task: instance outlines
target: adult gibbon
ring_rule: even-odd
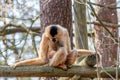
[[[45,28],[45,32],[43,33],[42,38],[40,45],[39,57],[37,58],[27,60],[18,62],[18,63],[13,64],[13,67],[22,66],[37,66],[46,65],[46,64],[50,66],[58,67],[64,69],[62,70],[67,70],[67,68],[71,66],[75,61],[77,56],[77,51],[75,50],[71,50],[70,40],[69,35],[67,29],[62,27],[63,26],[57,25],[50,25]],[[87,51],[85,49],[85,51],[83,50],[81,52],[83,53]]]

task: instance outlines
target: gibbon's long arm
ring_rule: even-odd
[[[72,52],[71,51],[71,43],[68,31],[67,30],[66,28],[65,30],[65,35],[66,41],[65,45],[66,43],[68,53]]]
[[[42,37],[41,43],[40,44],[40,48],[39,57],[37,58],[26,60],[18,62],[12,65],[13,67],[22,66],[34,66],[32,65],[37,66],[44,65],[48,63],[47,55],[48,51],[47,53],[48,49],[48,43],[47,45],[48,40],[46,36],[45,38],[45,33]]]
[[[90,54],[95,54],[97,52],[85,49],[77,49],[78,55],[77,53],[78,58],[80,56],[86,56]]]
[[[49,45],[48,47],[49,43],[49,39],[46,37],[45,32],[42,37],[42,39],[40,43],[40,48],[39,57],[44,61],[46,62],[44,63],[48,63],[49,59],[48,58],[48,51]]]

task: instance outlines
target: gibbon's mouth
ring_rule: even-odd
[[[49,39],[53,42],[57,42],[58,40],[55,38],[54,38]]]

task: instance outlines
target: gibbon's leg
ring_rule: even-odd
[[[66,65],[64,64],[66,60],[67,55],[67,51],[64,47],[60,47],[59,49],[55,54],[51,60],[49,64],[49,66],[51,66],[58,67],[63,69],[67,69]]]
[[[68,54],[67,59],[65,63],[69,68],[75,61],[77,57],[77,52],[78,54],[77,50],[73,50]]]
[[[33,58],[35,59],[31,59],[18,62],[12,65],[13,67],[24,66],[35,66],[44,65],[48,63],[48,62],[39,58]]]

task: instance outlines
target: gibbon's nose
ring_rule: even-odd
[[[56,42],[56,38],[52,38],[52,41],[55,42]]]

